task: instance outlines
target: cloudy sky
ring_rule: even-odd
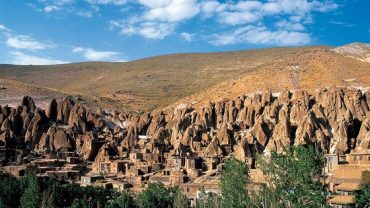
[[[328,45],[335,46],[353,42],[365,42],[370,43],[370,0],[274,0],[252,1],[230,0],[80,0],[0,0],[0,63],[21,64],[54,64],[87,61],[128,61],[150,56],[172,53],[221,51],[268,47],[315,45]]]

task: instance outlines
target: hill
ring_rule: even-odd
[[[209,101],[218,101],[224,99],[230,99],[245,94],[268,90],[272,92],[278,92],[286,89],[295,90],[304,90],[313,91],[319,88],[342,86],[363,89],[370,87],[370,63],[361,61],[356,58],[345,56],[332,50],[321,48],[307,48],[285,56],[277,58],[270,62],[260,65],[237,79],[225,81],[214,86],[200,93],[188,97],[177,102],[174,105],[181,103],[196,103],[196,106],[202,106]]]
[[[370,62],[370,44],[358,43],[353,43],[351,44],[345,45],[340,47],[334,48],[333,51],[340,53],[346,56],[355,58],[361,61],[368,62]]]
[[[52,98],[58,99],[62,99],[68,96],[70,96],[80,103],[90,107],[98,107],[103,105],[112,108],[116,107],[108,102],[103,102],[95,100],[93,98],[77,94],[49,88],[43,87],[38,86],[17,81],[5,79],[0,79],[0,106],[9,105],[7,106],[15,107],[19,105],[23,99],[24,95],[32,96],[34,100],[38,107],[45,109],[50,102]]]
[[[68,64],[49,66],[28,66],[0,65],[0,78],[15,80],[26,83],[67,92],[86,96],[103,103],[104,108],[106,103],[131,110],[149,110],[163,106],[169,105],[177,100],[202,91],[221,82],[239,77],[254,70],[255,67],[268,63],[278,58],[283,58],[290,54],[304,50],[306,48],[272,48],[270,49],[262,49],[215,53],[205,53],[177,54],[154,57],[125,63],[92,62]]]
[[[215,101],[226,98],[232,98],[241,94],[257,92],[263,90],[269,90],[276,92],[287,88],[292,90],[297,89],[313,90],[321,87],[336,86],[370,87],[370,62],[364,61],[369,55],[368,44],[355,43],[335,48],[325,47],[301,47],[258,49],[252,50],[210,53],[173,54],[142,59],[124,63],[90,62],[45,66],[30,66],[0,65],[0,79],[14,80],[28,85],[37,86],[57,92],[84,97],[85,103],[90,106],[99,106],[111,108],[119,108],[131,111],[143,110],[148,111],[182,103],[196,103],[202,105],[209,100]]]

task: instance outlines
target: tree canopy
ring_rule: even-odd
[[[248,206],[248,197],[247,193],[246,188],[248,181],[248,169],[247,165],[233,157],[226,160],[224,165],[224,169],[222,173],[221,180],[221,185],[222,203],[223,207],[227,207],[242,208]]]
[[[268,177],[270,181],[270,187],[263,187],[263,191],[261,194],[262,203],[269,207],[320,207],[326,203],[326,192],[323,186],[320,182],[321,175],[324,165],[323,155],[310,146],[308,147],[301,146],[297,147],[292,147],[286,150],[285,154],[279,154],[273,151],[270,157],[261,156],[258,160],[258,163],[260,167]]]

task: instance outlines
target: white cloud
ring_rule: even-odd
[[[195,34],[188,33],[184,32],[183,33],[182,31],[181,36],[185,41],[190,42],[192,41],[195,35]]]
[[[246,26],[237,29],[229,33],[218,35],[213,36],[214,39],[210,41],[211,44],[219,46],[235,44],[239,43],[252,44],[272,45],[283,46],[290,46],[305,45],[310,43],[311,39],[309,34],[302,32],[282,30],[277,30],[273,31],[263,26]]]
[[[297,23],[284,20],[282,20],[280,21],[275,23],[275,26],[281,29],[286,30],[302,31],[306,29],[305,28],[301,23]]]
[[[220,3],[217,1],[212,0],[202,3],[201,8],[201,12],[205,18],[215,16],[218,22],[225,26],[232,27],[231,32],[216,34],[209,36],[212,38],[209,42],[214,45],[227,45],[240,43],[251,44],[274,45],[282,46],[295,45],[305,45],[311,43],[312,39],[309,33],[305,31],[306,29],[305,25],[313,23],[313,12],[327,12],[335,9],[339,6],[332,1],[326,0],[322,1],[314,0],[270,0],[266,2],[258,1],[226,1],[226,3]],[[267,28],[265,25],[265,18],[269,17],[273,19],[273,26]]]
[[[120,29],[121,34],[128,36],[137,35],[150,39],[162,39],[169,35],[174,31],[176,24],[174,23],[165,22],[151,21],[147,21],[141,22],[141,20],[136,17],[134,17],[126,21],[111,21],[111,27],[116,27]]]
[[[97,51],[93,49],[89,48],[77,47],[72,50],[73,53],[81,53],[84,57],[86,60],[93,61],[121,61],[119,62],[127,61],[119,57],[121,55],[119,52],[109,51]]]
[[[74,0],[53,0],[47,1],[43,0],[41,1],[44,5],[43,11],[47,13],[54,11],[62,10],[65,5],[73,4],[74,2]]]
[[[52,5],[56,5],[61,6],[74,3],[76,1],[74,0],[42,0],[40,1],[46,3],[44,4]]]
[[[142,36],[152,39],[162,39],[167,36],[173,32],[175,26],[174,25],[169,23],[153,22],[143,22],[145,23],[141,23],[139,28],[135,31],[137,31],[136,33]]]
[[[161,0],[157,1],[145,0],[139,0],[139,4],[140,3],[149,9],[143,14],[143,18],[147,20],[154,20],[170,22],[176,22],[188,19],[193,17],[198,14],[200,10],[196,0]]]
[[[38,3],[29,3],[28,5],[35,9],[37,11],[42,12],[47,14],[52,13],[58,12],[62,14],[74,14],[83,17],[91,18],[93,15],[94,11],[99,11],[98,4],[111,4],[120,5],[121,2],[128,2],[125,0],[116,0],[118,1],[110,0],[85,0],[89,2],[92,4],[85,9],[82,9],[82,7],[78,7],[78,3],[81,1],[71,0],[38,0]]]
[[[237,35],[231,33],[231,34],[214,35],[213,36],[213,40],[210,41],[211,44],[217,46],[221,46],[235,44],[237,41]]]
[[[251,12],[222,12],[220,15],[220,19],[218,20],[222,23],[224,23],[230,25],[240,25],[249,23],[253,23],[258,21],[262,19],[262,17],[260,14]]]
[[[83,17],[91,18],[93,16],[93,12],[89,11],[78,11],[76,14]]]
[[[199,5],[196,0],[158,0],[154,1],[150,0],[139,0],[138,2],[143,8],[143,12],[135,16],[130,17],[124,20],[117,20],[111,21],[111,27],[120,29],[121,34],[129,36],[134,35],[139,35],[146,38],[153,39],[162,39],[169,35],[173,33],[178,24],[197,15],[200,11]]]
[[[21,35],[13,35],[15,36],[10,35],[7,39],[6,41],[6,45],[10,47],[18,49],[35,50],[43,50],[45,49],[54,47],[54,45],[48,43],[40,42],[31,38],[32,37]]]
[[[129,26],[125,28],[122,28],[122,34],[131,35],[137,34],[150,39],[162,39],[170,34],[174,31],[174,25],[169,23],[153,22],[143,22],[136,26],[134,25]]]
[[[197,16],[202,20],[209,18],[219,23],[220,30],[228,30],[233,32],[220,33],[208,36],[215,38],[209,42],[218,45],[224,45],[245,42],[255,44],[269,44],[274,43],[280,45],[303,45],[311,41],[310,33],[306,32],[307,25],[314,23],[314,12],[328,12],[338,8],[338,4],[331,0],[267,0],[263,1],[251,0],[229,0],[225,1],[217,0],[113,0],[83,0],[90,4],[91,10],[80,10],[75,0],[38,0],[44,4],[44,12],[50,12],[67,8],[70,8],[69,13],[73,13],[85,17],[92,17],[95,11],[99,11],[99,5],[116,5],[121,11],[129,7],[134,7],[136,10],[135,14],[127,12],[125,18],[110,21],[111,28],[117,28],[121,34],[127,36],[138,35],[150,39],[163,39],[173,34],[178,26],[182,23]],[[180,33],[180,37],[187,41],[192,41],[195,34],[184,33]],[[246,27],[254,27],[254,29],[242,32],[243,35],[234,33]],[[252,35],[255,33],[262,35],[275,35],[276,37],[267,38],[263,37],[259,38]],[[281,39],[281,37],[289,37],[297,39],[289,41]],[[271,27],[267,28],[267,18]],[[249,38],[241,38],[245,36]]]
[[[213,1],[208,1],[202,2],[200,3],[200,7],[202,12],[205,17],[211,17],[216,13],[218,13],[224,10],[225,10],[226,5],[224,4],[222,4],[217,1],[211,0]]]
[[[271,0],[262,4],[260,1],[232,1],[225,3],[221,3],[214,1],[208,1],[201,3],[201,10],[205,17],[211,17],[217,14],[219,22],[228,25],[241,25],[245,24],[256,23],[262,21],[264,17],[269,16],[278,15],[299,16],[302,21],[304,19],[309,20],[311,19],[311,14],[313,11],[324,12],[330,11],[335,9],[339,6],[331,1],[319,1],[315,0],[311,1],[305,0]],[[275,16],[278,18],[280,16]]]
[[[338,4],[334,3],[331,1],[325,1],[321,2],[317,1],[314,1],[313,0],[312,5],[313,10],[323,12],[331,11],[337,9],[339,7]]]
[[[347,23],[340,21],[330,21],[329,23],[340,26],[345,27],[356,27],[356,24]]]
[[[268,2],[264,4],[263,4],[261,8],[262,12],[266,14],[267,15],[271,15],[279,13],[281,10],[282,9],[279,3],[275,2]]]
[[[47,13],[54,11],[60,10],[60,7],[55,5],[49,5],[44,7],[44,11]]]
[[[123,5],[127,3],[127,0],[88,0],[86,1],[92,4],[97,4],[106,5],[110,4],[115,5]]]
[[[5,25],[0,24],[0,31],[10,32],[12,30],[8,29]]]
[[[29,64],[36,65],[45,65],[60,64],[67,63],[67,62],[51,58],[40,57],[19,52],[13,51],[15,52],[10,52],[10,54],[12,57],[11,63],[13,64],[22,65],[31,65]]]

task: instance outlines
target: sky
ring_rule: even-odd
[[[339,46],[353,42],[370,43],[370,0],[266,0],[260,1],[222,0],[0,0],[0,63],[29,65],[27,64],[41,65],[91,61],[113,61],[124,62],[152,56],[175,53],[223,51],[273,47],[319,45]]]

